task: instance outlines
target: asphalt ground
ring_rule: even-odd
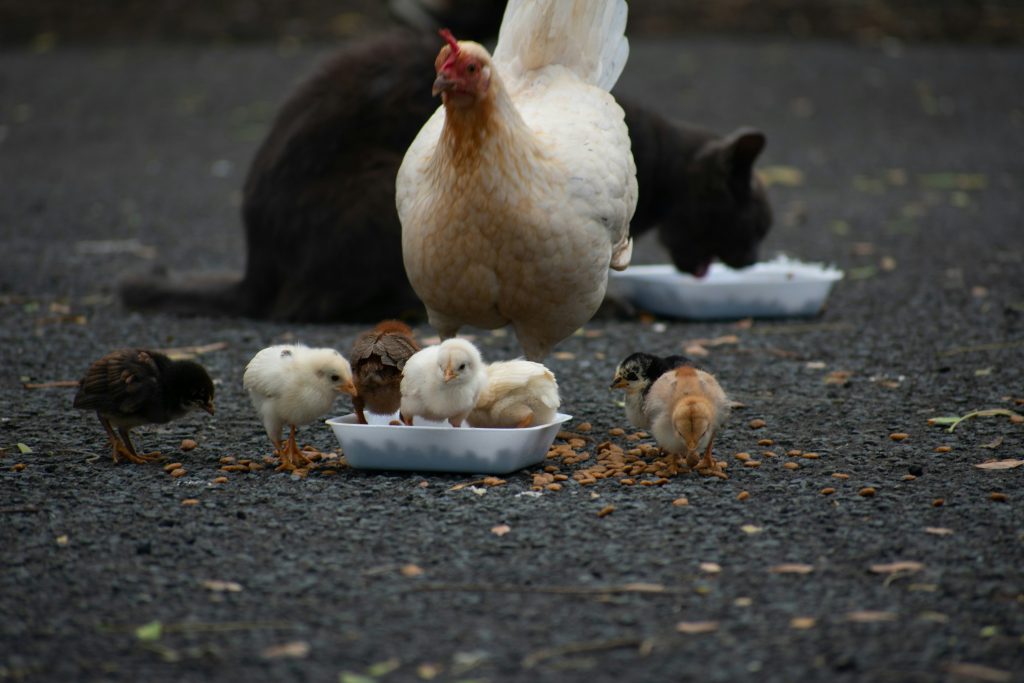
[[[745,123],[763,128],[770,142],[761,162],[777,217],[764,251],[835,263],[846,272],[818,319],[743,323],[637,319],[596,321],[562,345],[550,363],[562,386],[564,411],[593,426],[586,451],[607,438],[627,449],[636,443],[607,431],[628,424],[607,385],[618,360],[632,351],[679,352],[699,338],[723,387],[740,403],[715,446],[728,465],[728,481],[681,474],[664,485],[576,484],[569,465],[561,490],[528,496],[538,468],[509,475],[503,485],[454,488],[472,476],[342,470],[295,479],[268,469],[246,474],[222,472],[220,457],[262,459],[270,446],[240,385],[244,364],[262,346],[291,339],[346,350],[362,327],[286,325],[237,319],[184,319],[124,312],[113,294],[122,275],[158,265],[184,270],[241,269],[244,252],[238,210],[245,169],[279,102],[330,49],[196,46],[66,48],[0,51],[0,406],[0,680],[31,681],[740,681],[1024,681],[1024,519],[1020,468],[979,469],[986,460],[1024,459],[1024,427],[1001,415],[966,419],[952,434],[927,419],[985,409],[1024,411],[1024,239],[1021,232],[1024,132],[1024,52],[1017,48],[689,40],[636,40],[620,88],[669,114],[725,131]],[[137,444],[172,455],[188,473],[174,479],[157,466],[112,465],[96,417],[72,409],[73,388],[26,389],[23,384],[78,379],[92,359],[123,345],[169,348],[218,345],[199,357],[217,381],[217,413],[138,431]],[[477,338],[489,360],[516,355],[513,337],[484,333]],[[336,447],[329,430],[313,425],[300,439],[327,452]],[[657,245],[646,243],[640,261],[658,260]],[[762,464],[748,468],[734,455],[743,451]],[[177,448],[185,437],[200,445],[186,454]],[[790,450],[817,453],[817,459],[786,456]]]

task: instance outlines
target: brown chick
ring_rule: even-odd
[[[679,457],[685,457],[687,466],[705,475],[726,477],[712,456],[713,439],[729,413],[729,401],[717,380],[710,373],[688,366],[684,366],[665,373],[652,385],[646,401],[645,410],[650,418],[652,432],[660,447],[669,454],[670,470],[674,473],[678,472]]]
[[[353,373],[353,380],[357,393],[352,400],[359,424],[366,424],[365,410],[378,414],[391,415],[399,410],[401,399],[400,384],[405,363],[420,347],[408,326],[398,320],[385,320],[355,340],[350,355]]]

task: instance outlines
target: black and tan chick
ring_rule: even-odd
[[[129,432],[133,428],[147,424],[163,424],[182,417],[192,410],[203,410],[213,415],[214,385],[205,369],[193,361],[172,359],[160,352],[135,348],[115,350],[92,363],[82,379],[73,406],[85,410],[95,410],[109,438],[113,451],[112,455],[115,463],[122,457],[134,463],[150,462],[160,457],[159,453],[139,454],[132,443]]]
[[[628,356],[618,365],[610,389],[625,389],[625,411],[628,420],[634,428],[647,430],[651,428],[650,419],[646,412],[646,401],[651,387],[655,381],[665,373],[676,368],[692,364],[691,358],[681,355],[673,355],[662,357],[643,352],[637,352]]]

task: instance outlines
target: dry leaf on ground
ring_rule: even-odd
[[[266,659],[285,658],[305,658],[310,653],[310,645],[304,641],[294,641],[267,647],[261,652],[261,656]]]
[[[874,564],[870,566],[870,572],[878,574],[890,574],[900,572],[914,572],[922,570],[925,566],[923,563],[915,561],[896,561],[898,562]]]
[[[784,574],[810,574],[814,569],[812,565],[797,563],[784,563],[772,566],[769,570],[771,573]]]
[[[679,622],[676,626],[676,631],[685,634],[700,634],[713,632],[718,630],[719,622],[715,621],[698,621],[694,622]]]
[[[1024,460],[1018,459],[1003,459],[1001,460],[991,460],[975,465],[976,468],[993,470],[1010,469],[1024,465]]]

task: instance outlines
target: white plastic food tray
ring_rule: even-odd
[[[446,423],[416,423],[412,426],[389,425],[386,417],[366,415],[371,424],[357,424],[355,414],[350,414],[326,420],[340,443],[347,461],[353,467],[363,469],[425,471],[495,474],[506,474],[543,461],[562,424],[571,419],[570,415],[558,413],[553,422],[530,427],[508,429],[463,427],[455,428]]]
[[[612,273],[616,289],[639,308],[657,314],[688,319],[722,319],[756,317],[765,318],[814,316],[821,311],[833,284],[844,276],[841,270],[819,263],[806,263],[781,257],[772,261],[759,263],[743,270],[734,270],[717,263],[713,264],[704,278],[699,279],[679,271],[669,264],[631,266],[625,271]]]

